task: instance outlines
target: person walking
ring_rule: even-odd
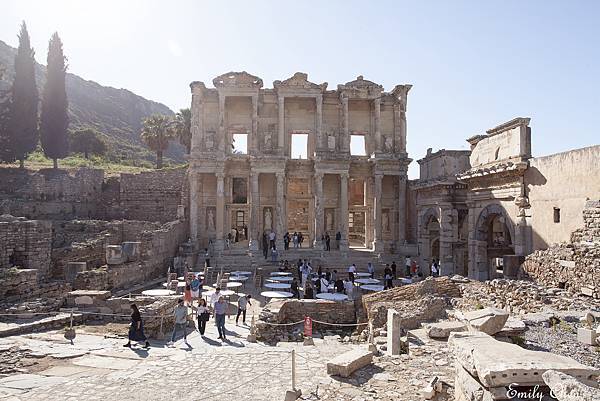
[[[312,285],[309,283],[307,283],[307,284],[304,291],[304,299],[314,299],[314,291]]]
[[[298,234],[298,244],[299,248],[302,248],[302,243],[304,239],[303,235],[300,231]]]
[[[131,341],[144,341],[145,343],[144,348],[149,348],[150,346],[149,342],[148,342],[143,330],[143,326],[140,312],[136,304],[132,303],[130,307],[132,311],[131,316],[131,323],[129,328],[128,337],[128,342],[123,346],[126,347],[131,348]]]
[[[328,233],[326,233],[325,238],[325,247],[326,251],[330,251],[331,250],[330,245],[331,239]]]
[[[434,258],[431,267],[431,275],[434,277],[438,276],[439,272],[437,263],[435,259]]]
[[[390,264],[386,264],[384,271],[384,290],[393,288],[393,284],[392,279],[393,281],[392,271],[389,265]]]
[[[408,279],[411,275],[411,266],[412,262],[410,257],[408,256],[406,256],[405,261],[406,276]]]
[[[271,249],[271,259],[272,263],[277,263],[278,255],[278,253],[274,245]]]
[[[184,297],[185,304],[191,306],[192,302],[192,295],[191,286],[189,282],[189,281],[185,284]]]
[[[393,279],[397,279],[397,266],[395,262],[396,261],[392,261],[391,267],[391,271],[392,273]]]
[[[328,291],[329,282],[328,282],[324,276],[321,276],[320,279],[320,293],[327,293]]]
[[[370,262],[368,262],[367,268],[369,275],[370,273],[370,278],[374,279],[375,270],[372,263]]]
[[[192,301],[198,299],[200,294],[201,278],[199,273],[198,275],[194,277],[190,284]]]
[[[220,294],[221,289],[218,286],[215,290],[215,292],[211,295],[210,302],[210,307],[214,309],[215,304],[216,304],[221,296],[221,292]]]
[[[265,260],[267,260],[268,254],[268,249],[269,251],[267,237],[266,233],[264,233],[262,239],[262,249]]]
[[[219,335],[218,339],[221,339],[222,341],[226,341],[225,328],[225,318],[227,310],[227,304],[224,297],[220,296],[218,301],[215,305],[214,310],[215,320]]]
[[[295,231],[292,238],[293,242],[293,245],[294,249],[298,248],[298,233],[296,232]]]
[[[353,300],[353,293],[354,285],[352,280],[348,279],[349,280],[345,280],[343,284],[344,286],[344,290],[349,299],[349,300]]]
[[[175,308],[173,314],[175,318],[175,323],[169,345],[173,345],[175,341],[176,335],[179,330],[183,331],[184,342],[187,344],[187,335],[186,331],[188,312],[187,306],[184,303],[183,299],[179,299],[178,304]]]
[[[340,248],[341,234],[342,233],[338,231],[336,234],[335,238],[336,240],[336,246],[339,251]]]
[[[206,248],[204,249],[205,257],[205,267],[210,267],[210,254],[208,248]]]
[[[354,282],[355,278],[356,266],[357,265],[353,264],[348,268],[348,274],[351,281]]]
[[[198,302],[198,306],[196,309],[198,324],[198,328],[201,336],[204,336],[207,321],[210,319],[210,312],[205,300],[202,297]]]
[[[247,309],[247,306],[253,306],[250,302],[251,296],[250,294],[243,296],[238,299],[238,309],[236,319],[236,325],[237,327],[240,315],[242,315],[243,326],[244,325],[246,325],[245,321]]]
[[[286,232],[284,235],[283,240],[284,238],[284,250],[289,250],[290,236],[289,232]]]
[[[300,299],[300,294],[299,289],[298,280],[294,277],[291,284],[291,291],[294,297],[295,297],[298,299]]]
[[[275,248],[276,234],[274,231],[271,231],[269,235],[269,247],[271,248]]]

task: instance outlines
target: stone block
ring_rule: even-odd
[[[518,336],[524,333],[527,329],[527,327],[523,321],[514,317],[509,317],[503,328],[499,332],[494,335],[497,336],[502,336],[507,337]]]
[[[373,354],[366,350],[358,348],[339,355],[327,363],[327,371],[328,375],[335,375],[348,378],[355,371],[372,363]]]
[[[80,296],[75,298],[74,301],[75,305],[79,306],[92,305],[94,304],[93,298],[89,296],[83,295],[85,296]]]
[[[589,287],[583,286],[580,289],[581,294],[585,295],[586,296],[593,297],[594,295],[594,289]]]
[[[574,376],[584,382],[593,382],[600,373],[600,370],[582,364],[568,357],[546,352],[526,350],[516,345],[498,341],[492,337],[483,333],[451,333],[449,340],[449,346],[455,357],[455,361],[474,377],[486,388],[507,386],[512,383],[522,386],[529,385],[544,385],[542,374],[548,370],[554,370]]]
[[[402,335],[401,322],[401,316],[399,312],[393,309],[388,309],[387,314],[387,353],[390,355],[399,355],[401,351],[400,339]]]
[[[556,371],[550,370],[543,373],[542,377],[544,381],[548,386],[558,401],[595,401],[600,400],[600,390],[586,385],[580,382],[575,378],[569,375]]]
[[[560,266],[570,268],[575,268],[576,264],[576,262],[575,261],[559,260],[557,261]]]
[[[596,340],[598,336],[598,335],[595,330],[589,328],[579,327],[577,330],[577,340],[582,343],[584,344],[591,345],[596,345]]]
[[[431,338],[447,338],[451,332],[459,332],[466,331],[467,327],[465,323],[458,321],[444,321],[427,325],[426,324],[427,335]]]
[[[75,279],[77,275],[77,273],[82,272],[87,270],[87,263],[85,262],[68,262],[65,267],[64,273],[65,281],[72,283]]]
[[[491,335],[495,334],[501,330],[504,326],[509,317],[509,313],[501,309],[489,307],[479,310],[472,311],[464,313],[464,317],[468,324],[469,328]]]
[[[106,245],[106,263],[109,265],[116,265],[124,263],[126,260],[121,245]]]
[[[140,259],[141,249],[141,242],[123,242],[121,246],[122,250],[123,257],[125,258],[127,262],[131,262],[136,261]]]

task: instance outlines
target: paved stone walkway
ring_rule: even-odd
[[[227,325],[230,342],[224,343],[216,339],[216,330],[211,320],[205,338],[201,338],[197,331],[188,335],[189,347],[181,339],[171,348],[162,343],[156,343],[147,351],[140,348],[128,349],[122,347],[123,340],[79,333],[72,346],[59,332],[52,332],[0,339],[0,349],[17,346],[35,357],[51,357],[56,363],[48,369],[34,374],[19,374],[0,378],[0,400],[103,400],[250,400],[283,400],[286,390],[291,389],[291,349],[297,349],[297,384],[304,394],[312,393],[319,384],[329,383],[331,379],[326,375],[325,363],[333,357],[352,348],[333,339],[315,340],[315,347],[294,343],[281,343],[276,347],[247,343],[245,339],[248,333],[248,327],[237,327],[229,321]]]

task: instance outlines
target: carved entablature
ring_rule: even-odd
[[[301,72],[296,72],[293,76],[283,81],[278,80],[273,82],[274,88],[279,92],[300,92],[321,93],[325,91],[327,87],[328,83],[326,82],[319,84],[321,85],[308,81],[308,74]]]
[[[363,76],[358,76],[356,80],[348,82],[342,85],[338,85],[338,91],[341,97],[351,98],[370,99],[374,99],[380,97],[383,91],[383,86],[375,83],[371,81],[363,79]]]
[[[404,84],[406,85],[396,85],[392,91],[391,93],[397,100],[400,106],[400,110],[402,111],[406,111],[408,93],[412,87],[412,85],[408,84]]]
[[[240,72],[230,72],[219,76],[213,79],[213,85],[217,88],[251,88],[260,89],[263,85],[263,81],[258,77],[250,74],[244,71]]]
[[[206,87],[204,83],[200,81],[194,81],[190,83],[191,92],[194,94],[198,94],[202,95],[207,88]]]

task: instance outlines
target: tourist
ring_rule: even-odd
[[[393,279],[397,279],[397,266],[395,262],[396,261],[392,261],[391,267],[391,271],[392,273]]]
[[[275,248],[276,245],[275,244],[276,235],[274,231],[271,231],[269,234],[269,244],[270,248]]]
[[[348,268],[348,274],[351,281],[354,282],[355,278],[356,266],[357,265],[353,264]]]
[[[329,282],[327,281],[325,277],[321,276],[319,280],[320,284],[320,293],[327,293],[328,291]]]
[[[407,255],[405,259],[406,277],[410,277],[411,275],[411,268],[412,262],[410,257],[408,256]]]
[[[370,274],[370,278],[374,279],[375,270],[372,263],[370,262],[368,262],[367,267],[368,273]]]
[[[284,260],[283,267],[285,271],[288,271],[290,267],[290,264],[288,260]]]
[[[251,296],[249,293],[248,295],[242,296],[238,299],[238,309],[236,319],[236,325],[238,325],[238,321],[241,314],[242,316],[243,325],[246,325],[245,319],[246,317],[247,306],[252,306],[250,302]]]
[[[414,260],[412,260],[411,263],[411,276],[417,275],[418,269],[419,268],[417,262]]]
[[[303,263],[302,259],[299,259],[297,263],[297,267],[298,279],[301,280],[302,278],[302,269]]]
[[[243,227],[243,231],[244,239],[247,240],[248,240],[248,228],[246,224],[244,224]]]
[[[149,342],[148,342],[143,330],[143,326],[140,312],[136,304],[132,303],[130,307],[132,311],[131,316],[131,323],[129,329],[128,338],[128,342],[123,346],[131,348],[131,341],[144,341],[145,343],[144,348],[149,348],[150,346]]]
[[[214,311],[216,324],[218,331],[219,335],[218,339],[226,341],[225,330],[225,317],[227,310],[227,305],[228,305],[223,296],[220,296],[217,303],[215,304]]]
[[[210,307],[214,309],[214,306],[221,296],[221,292],[220,294],[221,289],[218,286],[215,290],[215,292],[211,295],[210,302]]]
[[[236,228],[234,228],[235,239],[235,243],[239,242],[239,230]]]
[[[226,249],[229,249],[230,247],[230,246],[232,239],[232,235],[230,231],[227,235],[226,242]]]
[[[262,241],[262,245],[263,255],[265,259],[266,260],[267,260],[268,254],[268,249],[269,251],[267,237],[266,233],[263,233]]]
[[[277,263],[278,253],[275,247],[273,246],[271,249],[271,259],[272,263]]]
[[[310,270],[309,265],[303,263],[301,273],[302,271],[302,286],[305,287],[310,274]]]
[[[200,294],[200,288],[201,284],[200,280],[200,276],[198,273],[198,275],[194,277],[190,284],[192,301],[198,299]]]
[[[339,251],[340,248],[341,234],[342,233],[338,231],[336,234],[335,238],[336,240],[336,246]]]
[[[175,341],[176,335],[179,330],[183,331],[184,342],[187,344],[187,335],[186,331],[188,312],[188,308],[184,305],[184,301],[182,299],[178,299],[178,304],[175,308],[173,314],[175,318],[175,322],[171,338],[169,345],[172,345]]]
[[[289,232],[286,232],[284,235],[283,240],[284,238],[284,250],[289,250],[290,235]]]
[[[298,280],[294,277],[291,284],[291,291],[294,297],[295,297],[298,299],[300,299],[300,294],[299,289]]]
[[[311,284],[309,283],[307,283],[304,290],[304,299],[314,299],[314,291]]]
[[[328,280],[326,281],[331,281],[331,278],[332,274],[330,270],[327,270],[326,274],[325,272],[325,278]]]
[[[303,235],[300,231],[298,234],[298,244],[299,248],[302,248],[302,243],[304,239]]]
[[[386,264],[384,271],[384,290],[393,288],[393,281],[392,271],[389,265],[390,264]]]
[[[318,277],[321,278],[323,274],[323,270],[321,265],[319,265],[317,271]]]
[[[191,307],[192,301],[192,297],[191,286],[189,282],[190,281],[187,281],[185,286],[184,293],[184,300],[186,305],[190,305]]]
[[[438,267],[435,259],[434,258],[431,267],[431,275],[434,277],[438,276],[439,270],[438,272]]]
[[[198,324],[198,329],[202,337],[204,335],[206,327],[206,323],[210,317],[210,312],[205,300],[201,298],[198,302],[198,306],[196,309]]]
[[[335,282],[337,279],[338,278],[337,275],[338,274],[337,269],[334,269],[331,275],[331,280]]]
[[[339,278],[333,282],[335,283],[334,285],[335,291],[338,293],[344,293],[345,291],[344,280],[343,280],[340,278]]]
[[[352,281],[353,280],[347,279],[349,280],[345,280],[343,284],[344,288],[344,290],[349,299],[349,300],[353,300],[353,291],[354,285]]]
[[[294,249],[298,248],[298,238],[299,240],[297,232],[294,232],[293,237],[292,237]]]
[[[328,233],[326,233],[325,238],[325,247],[326,251],[330,251],[330,243],[331,239]]]

